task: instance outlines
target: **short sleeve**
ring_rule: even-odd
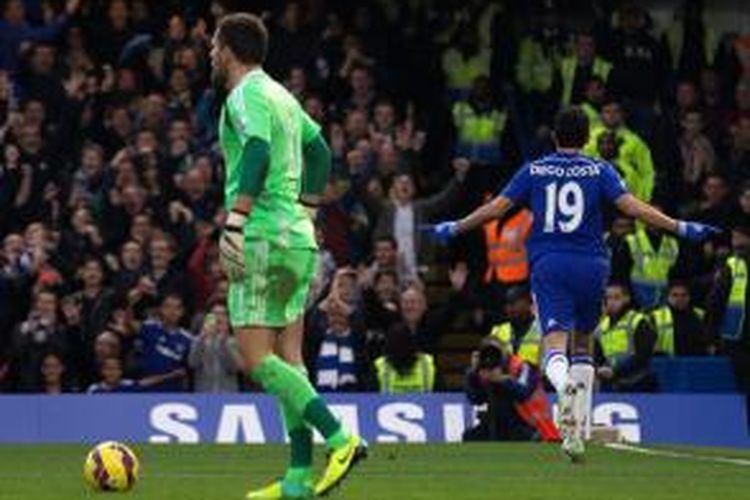
[[[228,103],[227,109],[229,122],[241,139],[244,145],[252,136],[270,143],[271,137],[271,114],[268,101],[262,94],[252,88],[245,87],[231,94]]]
[[[528,201],[531,190],[531,181],[530,168],[529,164],[524,164],[516,173],[500,194],[502,196],[510,200],[515,204],[524,203]]]
[[[300,110],[300,115],[301,125],[300,123],[302,144],[306,145],[316,138],[320,132],[321,128],[319,124],[312,119],[304,110]]]
[[[601,176],[602,186],[602,191],[604,198],[608,201],[613,203],[620,197],[628,192],[628,190],[623,179],[611,164],[604,162]]]

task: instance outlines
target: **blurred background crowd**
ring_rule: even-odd
[[[0,26],[0,387],[4,392],[246,391],[224,303],[227,285],[217,261],[217,239],[222,223],[222,160],[217,147],[217,114],[225,91],[212,87],[208,55],[213,27],[223,13],[240,7],[263,15],[271,35],[266,71],[284,83],[325,130],[335,164],[317,220],[322,265],[308,304],[306,353],[312,381],[323,391],[423,392],[466,387],[471,399],[481,403],[495,389],[525,400],[542,381],[527,374],[538,365],[540,353],[524,245],[531,221],[523,208],[444,249],[424,239],[419,225],[465,214],[495,192],[523,162],[552,149],[550,123],[557,108],[572,104],[583,106],[592,124],[587,153],[613,162],[633,192],[673,213],[722,226],[727,232],[703,246],[690,246],[612,213],[609,234],[613,271],[597,339],[598,377],[603,389],[649,391],[661,388],[650,366],[658,357],[722,357],[734,364],[728,383],[747,392],[750,367],[750,336],[742,328],[732,336],[719,327],[728,305],[745,305],[746,297],[728,284],[727,256],[750,256],[750,28],[715,21],[724,12],[750,15],[744,2],[664,2],[655,6],[608,0],[562,2],[453,0],[287,1],[3,0]]]

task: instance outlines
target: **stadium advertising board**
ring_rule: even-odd
[[[284,441],[284,432],[273,400],[263,395],[187,395],[156,394],[152,395],[134,395],[4,396],[0,397],[0,443],[93,442],[110,439],[132,442],[175,443],[217,442],[222,443],[263,443]],[[616,426],[626,440],[638,443],[671,443],[718,446],[750,447],[744,399],[736,395],[602,395],[597,398],[593,415],[594,423]],[[372,442],[458,442],[465,428],[473,425],[474,413],[461,394],[435,394],[397,397],[374,395],[338,395],[328,397],[335,411],[348,425]]]

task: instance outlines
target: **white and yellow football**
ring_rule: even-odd
[[[138,458],[132,450],[122,443],[112,441],[108,441],[96,445],[87,455],[84,465],[84,479],[91,487],[98,491],[127,491],[133,487],[138,478],[139,466]]]

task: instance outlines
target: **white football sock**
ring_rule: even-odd
[[[566,384],[568,380],[569,363],[566,354],[561,350],[552,349],[546,353],[544,359],[544,373],[559,395],[563,393]]]
[[[569,376],[579,387],[583,387],[583,390],[577,393],[573,409],[575,419],[579,428],[578,431],[580,436],[584,439],[590,439],[591,431],[591,421],[592,403],[593,387],[595,375],[595,370],[589,356],[584,362],[576,362],[574,356],[574,363],[570,366]]]

